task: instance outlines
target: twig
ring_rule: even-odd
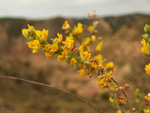
[[[122,90],[122,92],[125,97],[126,102],[127,102],[130,109],[132,113],[133,113],[130,103],[126,94],[124,90]],[[113,82],[119,87],[119,85],[112,77]]]
[[[0,75],[0,78],[5,78],[15,80],[17,80],[29,83],[38,85],[46,87],[53,88],[57,90],[61,91],[67,94],[71,95],[79,100],[84,103],[88,105],[92,108],[99,113],[102,113],[102,110],[99,110],[87,101],[86,101],[82,99],[76,95],[75,95],[72,93],[68,91],[58,88],[54,86],[42,83],[33,81],[20,78],[15,77],[7,76]]]

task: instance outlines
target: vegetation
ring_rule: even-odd
[[[68,64],[64,62],[57,62],[55,57],[50,60],[45,58],[42,52],[39,51],[36,55],[31,54],[31,50],[26,47],[25,43],[26,39],[23,39],[21,33],[21,28],[24,28],[28,24],[36,26],[36,29],[40,29],[44,28],[49,30],[49,37],[55,37],[58,31],[64,37],[67,35],[60,29],[65,19],[57,17],[56,18],[45,20],[35,20],[37,21],[25,20],[17,21],[18,19],[11,20],[6,18],[0,24],[0,32],[1,36],[0,41],[1,42],[0,47],[1,54],[0,59],[0,75],[12,76],[29,80],[47,83],[56,87],[64,89],[78,95],[86,100],[98,109],[102,109],[104,113],[110,113],[115,112],[114,108],[110,107],[111,104],[108,101],[109,95],[108,90],[99,90],[99,88],[95,81],[96,81],[97,77],[93,76],[92,79],[88,77],[80,77],[77,72],[79,68],[74,69]],[[141,46],[140,42],[141,38],[139,38],[143,32],[143,26],[146,24],[150,24],[150,20],[149,16],[140,14],[135,14],[133,15],[126,15],[126,16],[98,18],[99,23],[97,26],[98,35],[102,37],[103,42],[102,53],[105,63],[108,61],[113,61],[115,62],[114,66],[117,68],[118,72],[113,73],[114,79],[120,84],[124,83],[128,83],[130,87],[126,92],[131,103],[136,109],[138,112],[138,104],[136,105],[134,101],[135,97],[135,90],[137,86],[140,90],[141,96],[141,108],[145,108],[145,99],[143,99],[143,95],[146,95],[149,91],[149,78],[144,71],[145,64],[148,64],[149,59],[145,57],[140,50]],[[68,113],[74,113],[78,112],[87,113],[95,113],[95,111],[83,103],[79,101],[73,97],[61,92],[51,88],[45,88],[41,86],[31,84],[18,80],[9,80],[2,78],[0,80],[0,87],[1,92],[0,103],[0,111],[7,112],[11,111],[17,113],[23,112],[32,113],[34,112],[39,113],[43,112]],[[71,28],[78,24],[80,21],[83,25],[84,32],[82,33],[82,37],[87,37],[88,33],[86,30],[88,26],[92,23],[92,19],[74,19],[66,18]],[[97,43],[93,42],[91,48]],[[90,49],[93,51],[94,55],[96,54],[94,49]],[[118,23],[123,22],[122,25]],[[51,42],[48,40],[49,44]]]
[[[65,62],[70,64],[74,66],[74,68],[79,68],[78,72],[81,77],[89,76],[87,77],[91,78],[96,75],[97,79],[97,83],[101,89],[108,89],[110,94],[109,99],[109,100],[112,104],[112,106],[118,108],[117,113],[136,113],[136,109],[132,107],[127,96],[125,90],[130,87],[129,86],[128,84],[124,84],[120,86],[117,82],[113,77],[113,73],[117,71],[115,67],[114,68],[114,63],[112,62],[105,63],[101,54],[101,49],[103,42],[102,38],[98,35],[97,28],[97,26],[99,22],[95,19],[96,15],[94,11],[94,13],[88,16],[93,19],[93,23],[87,29],[88,33],[89,31],[89,35],[85,38],[82,37],[83,27],[82,28],[82,23],[79,23],[72,29],[69,24],[68,21],[65,21],[62,27],[63,31],[64,29],[66,34],[67,32],[68,34],[63,41],[63,35],[58,33],[57,34],[58,38],[52,39],[52,43],[50,44],[47,42],[48,30],[43,29],[42,31],[37,30],[32,26],[28,25],[28,29],[23,29],[22,32],[25,38],[26,38],[30,41],[26,43],[28,44],[28,46],[33,49],[32,53],[36,53],[39,49],[39,48],[43,48],[43,53],[44,51],[46,58],[51,58],[57,55],[57,60],[61,62]],[[150,33],[150,26],[146,25],[145,28],[145,35],[143,35],[144,39],[141,42],[143,46],[142,51],[146,56],[150,56],[149,50],[150,46],[149,47],[150,39],[149,41]],[[136,102],[139,104],[141,101],[141,97],[139,89],[137,89],[136,92],[136,98],[137,96]],[[150,111],[149,107],[146,109],[142,109],[140,105],[139,107],[141,108],[139,110],[141,113],[146,112],[144,113],[149,113]],[[150,75],[150,64],[148,64],[145,69],[147,74]],[[92,46],[94,47],[89,46],[94,42],[98,43],[97,44],[96,47]],[[149,94],[144,98],[149,101],[150,101],[150,94]],[[93,47],[97,52],[91,53],[91,48],[93,51]],[[150,106],[150,103],[146,103],[146,105]],[[100,112],[102,111],[97,111]]]

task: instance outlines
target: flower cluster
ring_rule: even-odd
[[[47,58],[52,58],[53,56],[57,56],[57,60],[61,62],[65,62],[69,64],[74,66],[74,68],[78,68],[78,72],[81,77],[89,76],[87,77],[91,78],[94,76],[98,77],[97,78],[97,83],[100,87],[101,89],[108,88],[111,94],[111,96],[109,99],[112,104],[119,108],[119,113],[124,112],[124,109],[121,107],[127,103],[128,103],[126,95],[122,96],[121,93],[122,92],[129,87],[127,84],[120,86],[117,83],[113,78],[113,73],[116,72],[116,69],[113,62],[107,62],[109,63],[104,62],[103,57],[101,54],[102,46],[103,42],[102,37],[98,36],[98,32],[97,27],[99,23],[98,20],[94,19],[93,23],[87,29],[88,33],[89,31],[89,36],[88,36],[84,38],[82,36],[83,30],[84,32],[83,26],[80,22],[72,28],[70,26],[68,21],[66,20],[63,25],[62,28],[68,36],[63,37],[63,35],[59,33],[57,33],[57,37],[53,39],[51,39],[51,43],[47,43],[48,30],[43,29],[42,31],[38,30],[37,30],[32,26],[28,25],[28,29],[23,29],[22,32],[23,36],[29,40],[29,42],[27,42],[28,46],[33,49],[32,53],[36,53],[41,47]],[[90,44],[92,43],[98,43],[94,47],[97,54],[93,55],[92,54],[90,50]],[[95,13],[91,15],[88,16],[91,18],[95,18],[96,14]],[[143,42],[141,43],[145,43],[147,42]]]
[[[141,43],[143,46],[141,49],[141,50],[145,55],[149,57],[150,55],[150,25],[145,25],[144,30],[145,30],[145,34],[141,36],[143,36],[143,41],[142,39]]]
[[[28,29],[24,29],[23,28],[22,33],[25,38],[28,38],[29,42],[27,42],[29,48],[32,48],[34,50],[31,52],[36,53],[37,52],[39,48],[46,44],[48,42],[46,42],[48,34],[48,30],[43,29],[42,31],[36,30],[35,29],[33,26],[28,25]]]
[[[148,95],[144,97],[148,102],[146,103],[147,107],[147,109],[144,109],[144,112],[146,113],[150,113],[150,93],[148,93]]]
[[[142,35],[143,37],[143,41],[142,39],[141,43],[143,46],[141,49],[141,50],[144,54],[145,55],[148,57],[150,57],[150,25],[145,25],[144,29],[145,33],[146,34]],[[150,64],[149,64],[145,66],[145,70],[148,75],[150,75]]]
[[[144,54],[145,55],[148,57],[150,57],[150,25],[145,25],[144,29],[145,33],[146,34],[142,35],[143,37],[143,41],[142,39],[141,43],[143,46],[141,49],[141,50]],[[148,95],[144,97],[144,98],[149,102],[145,104],[148,106],[147,109],[144,109],[144,113],[150,113],[150,93],[148,93]],[[146,74],[150,75],[150,63],[147,65],[145,65],[145,68]]]
[[[90,43],[96,41],[97,39],[97,45],[95,49],[98,51],[101,51],[101,48],[103,41],[98,39],[96,35],[93,34],[91,37],[88,37],[84,39],[81,38],[81,33],[83,32],[83,28],[81,23],[79,23],[72,29],[71,29],[69,24],[67,20],[66,20],[63,25],[62,28],[67,34],[69,31],[68,37],[67,35],[63,41],[63,35],[58,33],[56,38],[52,39],[51,38],[52,42],[51,44],[47,43],[48,30],[43,29],[42,31],[36,30],[35,29],[33,26],[28,25],[28,29],[23,29],[22,32],[23,36],[29,40],[29,42],[27,42],[28,46],[34,50],[31,52],[35,53],[37,52],[39,48],[43,48],[44,53],[47,58],[51,58],[55,55],[57,55],[57,60],[61,62],[64,61],[74,66],[75,69],[77,65],[77,63],[79,68],[80,68],[78,72],[79,72],[80,76],[84,77],[86,75],[92,77],[92,72],[96,72],[97,70],[97,74],[100,75],[100,72],[104,66],[103,62],[103,58],[101,54],[95,55],[97,56],[92,56],[90,52]],[[81,44],[78,48],[76,45],[77,45],[77,42],[75,44],[75,40],[81,42]],[[107,68],[111,68],[112,66],[112,64],[108,64]]]

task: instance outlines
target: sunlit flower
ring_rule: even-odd
[[[103,62],[103,58],[101,54],[100,54],[96,56],[95,55],[94,60],[96,60],[100,66]]]
[[[94,25],[90,25],[87,29],[87,30],[89,33],[93,33],[95,29],[95,26]]]
[[[78,23],[77,26],[75,26],[72,32],[73,32],[73,35],[77,35],[82,33],[83,31],[82,24],[80,23]]]
[[[74,42],[73,37],[69,36],[67,36],[65,40],[66,41],[61,42],[65,45],[65,48],[70,49],[68,50],[72,49],[72,48],[74,44]]]
[[[142,47],[141,50],[144,54],[146,54],[148,50],[148,45],[147,47],[146,45]]]
[[[112,62],[110,62],[106,64],[106,69],[109,69],[113,67],[114,63]]]
[[[83,46],[79,46],[78,50],[79,48],[79,52],[83,52]]]
[[[91,41],[95,41],[96,40],[96,36],[94,35],[91,36]]]
[[[109,97],[109,101],[111,102],[115,102],[115,100],[111,97]]]
[[[50,51],[52,47],[50,44],[48,44],[44,46],[44,51],[49,52],[50,52]]]
[[[88,36],[86,39],[82,41],[82,46],[87,46],[90,42],[91,40]]]
[[[108,86],[107,85],[107,84],[104,78],[102,79],[97,80],[97,84],[99,84],[101,88]]]
[[[150,109],[144,109],[144,113],[150,113]]]
[[[48,32],[50,31],[43,29],[42,31],[42,35],[45,37],[49,36],[48,35]]]
[[[41,37],[42,33],[40,30],[35,30],[36,35],[39,37]]]
[[[150,75],[150,64],[149,64],[145,66],[145,70],[148,75]]]
[[[57,38],[57,43],[60,43],[63,39],[63,38],[62,34],[57,33],[58,39]]]
[[[84,69],[87,67],[84,65],[85,64],[81,65],[81,67],[79,68]]]
[[[95,59],[91,64],[91,66],[93,69],[97,69],[98,65],[98,63]]]
[[[76,67],[77,60],[73,57],[70,62],[71,65],[75,65],[74,66],[75,69]]]
[[[45,52],[45,55],[48,59],[53,57],[54,55],[54,53],[52,52]]]
[[[41,46],[39,40],[35,40],[32,42],[27,42],[29,48],[32,48],[34,50],[31,52],[36,53]]]
[[[62,56],[67,56],[69,52],[67,49],[64,49],[64,51],[62,51]]]
[[[58,57],[57,55],[57,60],[61,62],[65,60],[65,57],[61,55],[59,55]]]
[[[67,20],[66,20],[63,25],[62,28],[63,30],[67,30],[70,29],[70,25],[69,25]]]
[[[141,42],[141,43],[144,47],[146,44],[146,42],[144,38]]]
[[[148,101],[150,101],[150,94],[149,92],[147,96],[144,96],[144,98]]]
[[[87,59],[91,58],[91,53],[90,53],[87,51],[83,51],[83,52],[82,56],[83,54],[82,58],[83,56],[86,60]]]
[[[28,30],[26,29],[22,29],[22,33],[25,38],[28,38]]]
[[[103,42],[102,40],[100,43],[98,43],[97,47],[96,45],[96,50],[99,51],[101,51],[102,46]]]
[[[58,49],[58,45],[54,43],[53,45],[52,43],[52,47],[51,47],[53,52],[56,52]]]
[[[35,29],[32,25],[31,27],[28,23],[28,28],[30,31],[34,31]]]
[[[48,34],[48,30],[43,29],[42,32],[37,30],[36,29],[36,33],[38,37],[42,42],[42,43],[46,41],[47,39]]]
[[[81,77],[84,77],[86,73],[86,70],[82,69],[78,71]]]
[[[110,85],[112,86],[109,86],[109,90],[113,92],[114,90],[115,92],[115,90],[114,86]]]
[[[117,113],[123,113],[119,110],[117,110]]]

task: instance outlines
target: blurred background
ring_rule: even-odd
[[[65,63],[58,62],[55,57],[47,60],[43,53],[39,51],[38,53],[32,55],[32,50],[28,48],[26,43],[27,41],[21,34],[23,28],[27,28],[27,24],[33,25],[37,29],[41,30],[44,28],[49,30],[49,38],[55,38],[58,32],[64,34],[64,31],[60,29],[66,19],[68,20],[71,26],[79,22],[83,23],[85,34],[87,34],[86,28],[93,22],[88,17],[88,13],[92,13],[94,8],[96,10],[97,18],[99,22],[98,30],[104,41],[102,51],[103,56],[107,62],[113,61],[118,71],[112,76],[121,84],[128,83],[131,87],[126,91],[131,101],[132,105],[136,106],[134,101],[135,97],[135,89],[138,88],[141,90],[143,98],[149,91],[149,85],[150,77],[145,74],[144,67],[150,60],[143,55],[141,51],[141,47],[142,34],[144,34],[144,29],[145,24],[150,24],[150,0],[0,0],[0,75],[17,77],[35,81],[52,85],[69,91],[88,101],[97,108],[102,110],[106,113],[112,113],[116,111],[111,105],[108,100],[109,96],[106,89],[102,91],[96,83],[96,76],[91,79],[87,77],[83,78],[78,75],[77,70]],[[8,113],[96,113],[92,108],[69,95],[51,88],[47,88],[19,81],[17,81],[0,78],[0,112]]]

